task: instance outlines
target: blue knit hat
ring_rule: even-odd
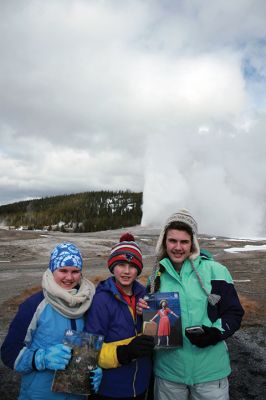
[[[49,264],[49,268],[53,273],[56,269],[60,268],[65,267],[76,267],[82,270],[83,262],[82,257],[79,250],[74,244],[70,243],[63,243],[58,245],[57,245],[53,251],[52,251]]]

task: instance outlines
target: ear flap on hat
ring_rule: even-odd
[[[192,260],[195,260],[200,254],[200,248],[197,237],[196,238],[196,234],[193,233],[193,247],[192,252],[189,258]]]

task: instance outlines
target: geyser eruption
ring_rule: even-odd
[[[181,208],[188,208],[198,221],[201,233],[230,236],[249,237],[265,235],[266,231],[265,224],[265,180],[266,162],[263,153],[266,147],[266,140],[263,131],[263,118],[251,117],[248,99],[239,63],[230,57],[207,56],[201,59],[182,61],[177,67],[178,73],[174,80],[175,93],[171,90],[171,98],[161,98],[161,110],[154,124],[157,131],[149,136],[146,158],[142,225],[160,226],[170,214]],[[164,86],[171,85],[167,79]]]

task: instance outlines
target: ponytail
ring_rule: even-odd
[[[161,275],[165,270],[164,266],[163,266],[158,263],[156,263],[153,269],[153,271],[150,278],[150,282],[148,286],[147,287],[148,292],[151,293],[158,292],[160,289],[160,283]]]
[[[160,289],[160,285],[161,275],[165,270],[164,266],[160,265],[154,282],[154,292],[158,292]]]

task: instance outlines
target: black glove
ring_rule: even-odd
[[[155,345],[154,341],[154,337],[146,335],[141,335],[136,337],[127,345],[122,345],[117,347],[117,358],[120,364],[127,364],[134,359],[145,356],[152,356],[153,349]]]
[[[214,327],[208,327],[204,325],[202,325],[202,327],[204,331],[204,333],[197,335],[187,332],[185,333],[187,337],[193,345],[196,345],[197,347],[204,348],[210,345],[214,345],[218,343],[218,342],[222,340],[222,335],[220,330]]]

